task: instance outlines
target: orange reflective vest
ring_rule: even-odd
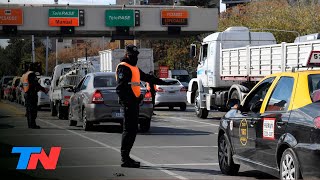
[[[28,79],[29,74],[34,73],[31,71],[29,71],[24,74],[23,75],[21,78],[22,83],[24,92],[26,92],[30,89],[29,88],[30,85]]]
[[[119,65],[123,65],[128,67],[128,69],[129,67],[132,73],[131,82],[128,83],[131,85],[132,90],[134,94],[137,98],[139,97],[141,93],[140,86],[140,72],[138,67],[137,66],[133,66],[125,62],[120,62],[122,63],[119,63],[116,69],[116,71],[116,73]],[[118,79],[117,74],[117,73],[116,74],[116,79]]]

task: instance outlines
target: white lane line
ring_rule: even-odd
[[[120,149],[117,148],[104,143],[86,136],[77,132],[64,128],[61,127],[55,124],[45,121],[41,119],[38,120],[42,122],[58,128],[63,129],[69,132],[77,135],[85,139],[89,140],[107,148],[109,148],[119,153],[121,152]],[[160,167],[157,167],[155,168],[165,173],[178,179],[185,180],[189,179],[187,178],[182,176],[168,170],[166,170]],[[155,165],[138,157],[134,155],[130,155],[136,160],[139,161],[144,164],[148,166],[153,166]]]
[[[186,128],[201,127],[208,127],[208,125],[169,125],[165,126],[157,126],[155,127],[164,128]]]
[[[141,135],[206,135],[219,134],[217,133],[213,133],[209,132],[205,133],[206,132],[200,133],[202,132],[196,133],[179,133],[171,132],[173,133],[167,132],[169,133],[141,133]]]
[[[174,119],[178,119],[182,121],[196,122],[197,123],[204,124],[212,126],[216,126],[219,127],[219,125],[205,122],[195,120],[191,120],[178,117],[165,117],[167,118]],[[164,119],[163,117],[162,119]]]
[[[134,146],[133,149],[150,149],[148,148],[153,149],[171,149],[188,148],[216,148],[219,146]],[[89,149],[108,149],[105,147],[98,146],[96,147],[66,147],[62,147],[62,149],[70,150],[74,150]],[[119,147],[115,147],[119,149],[121,148]]]
[[[152,164],[152,167],[157,167],[162,168],[166,166],[216,166],[220,164],[218,163],[187,163],[185,164]],[[108,167],[120,167],[120,165],[69,165],[71,166],[65,165],[66,166],[62,165],[63,166],[57,166],[57,168],[91,168]]]

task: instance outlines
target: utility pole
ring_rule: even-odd
[[[35,53],[34,40],[34,35],[32,35],[32,61],[34,64],[35,60]]]
[[[48,53],[49,49],[49,46],[48,48],[49,44],[49,36],[47,36],[46,39],[46,70],[45,68],[46,73],[45,73],[47,77],[48,75],[48,55],[49,51]]]

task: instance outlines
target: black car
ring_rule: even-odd
[[[278,177],[281,179],[320,178],[320,75],[320,71],[303,71],[299,72],[281,73],[268,76],[262,80],[255,86],[241,103],[236,99],[229,100],[228,104],[232,109],[224,115],[220,123],[218,139],[218,153],[219,165],[222,173],[230,175],[235,175],[239,172],[240,164],[245,164]]]

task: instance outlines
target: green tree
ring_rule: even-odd
[[[302,3],[298,5],[291,5],[285,0],[262,0],[260,1],[254,1],[250,3],[243,5],[238,5],[238,6],[228,10],[224,13],[221,14],[219,22],[219,30],[224,31],[227,27],[234,26],[245,26],[251,29],[273,29],[294,31],[299,32],[297,33],[287,32],[281,32],[271,31],[275,36],[278,43],[283,42],[293,42],[298,34],[303,35],[308,34],[315,33],[320,31],[320,24],[318,23],[320,19],[320,14],[318,13],[320,9],[320,4],[314,4]]]

